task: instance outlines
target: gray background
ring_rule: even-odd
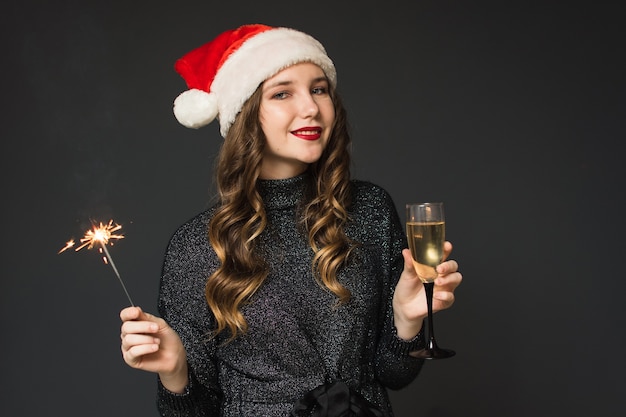
[[[54,1],[5,1],[0,19],[2,34],[2,110],[1,114],[2,248],[0,255],[0,413],[4,416],[155,416],[155,376],[125,367],[119,354],[119,310],[128,303],[111,269],[101,263],[95,251],[56,254],[69,236],[80,237],[90,218],[122,222],[126,238],[110,250],[135,302],[154,312],[162,254],[174,228],[210,204],[212,163],[221,139],[216,124],[194,132],[179,125],[171,114],[171,102],[186,86],[172,68],[176,58],[228,28],[255,22],[295,27],[312,34],[325,44],[338,69],[340,90],[349,109],[354,135],[354,175],[387,187],[402,214],[404,203],[416,200],[443,200],[447,203],[448,233],[465,278],[453,309],[436,315],[439,343],[458,350],[456,358],[426,364],[421,376],[406,389],[392,394],[398,416],[614,416],[622,409],[625,386],[623,237],[624,167],[620,143],[625,137],[624,31],[621,11],[602,2],[366,1],[267,2],[151,1]]]

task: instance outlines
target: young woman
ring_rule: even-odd
[[[224,140],[215,170],[220,202],[183,225],[171,239],[165,257],[159,295],[159,318],[132,306],[121,311],[123,360],[132,367],[159,373],[158,408],[163,416],[393,416],[386,389],[400,389],[416,378],[424,361],[409,355],[423,344],[421,325],[427,313],[423,286],[415,273],[397,211],[388,193],[374,184],[350,179],[349,137],[345,112],[336,90],[336,70],[321,44],[308,35],[288,28],[248,25],[226,32],[180,59],[175,67],[190,87],[175,100],[174,112],[179,121],[187,127],[202,127],[217,117]],[[456,261],[448,260],[439,265],[433,304],[435,311],[449,307],[454,301],[454,289],[462,282]],[[452,249],[446,241],[446,256]]]

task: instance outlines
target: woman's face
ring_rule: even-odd
[[[299,63],[283,70],[265,81],[262,86],[262,95],[259,113],[261,125],[267,141],[264,151],[260,178],[269,179],[289,178],[300,174],[306,170],[308,165],[318,160],[327,144],[335,118],[334,105],[329,94],[329,86],[326,76],[320,67],[311,63]]]

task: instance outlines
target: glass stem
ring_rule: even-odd
[[[433,321],[432,301],[434,289],[434,282],[426,282],[422,285],[424,285],[426,296],[427,305],[428,313],[428,340],[426,348],[430,350],[433,350],[437,348],[434,332]]]

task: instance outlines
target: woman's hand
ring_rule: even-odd
[[[413,264],[411,254],[408,249],[404,249],[402,253],[404,258],[404,269],[395,290],[393,301],[394,321],[399,337],[406,340],[413,339],[421,329],[423,320],[428,314],[424,286],[418,277]],[[462,280],[462,276],[458,269],[458,263],[453,260],[447,260],[437,266],[438,277],[434,280],[433,301],[432,306],[434,312],[448,308],[454,303],[455,297],[454,292]],[[444,243],[444,260],[447,259],[452,250],[452,245],[449,241]]]
[[[124,360],[128,365],[134,368],[158,373],[162,383],[168,390],[179,393],[183,392],[188,382],[188,375],[186,353],[183,345],[178,335],[163,319],[144,312],[138,307],[128,307],[121,311],[120,317],[122,321],[121,332],[121,349]]]

